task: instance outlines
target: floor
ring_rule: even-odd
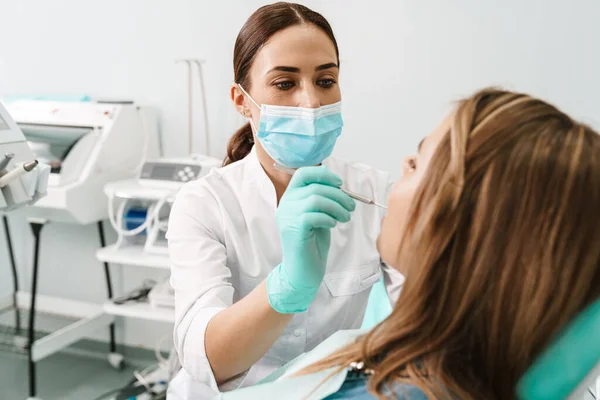
[[[141,367],[126,366],[124,370],[118,371],[108,364],[105,359],[61,352],[53,355],[37,363],[38,389],[37,396],[44,400],[92,400],[109,391],[125,385],[133,376],[133,371]],[[18,354],[1,352],[0,357],[0,400],[26,400],[28,395],[27,366],[26,357]]]
[[[119,346],[119,351],[125,351],[125,369],[118,370],[111,366],[107,360],[108,344],[90,340],[81,340],[63,351],[56,353],[36,363],[37,385],[37,398],[44,400],[93,400],[105,393],[123,386],[133,378],[133,373],[157,362],[153,351],[129,347],[124,350]],[[28,396],[28,366],[26,354],[15,352],[14,321],[14,309],[0,311],[0,400],[25,400]],[[39,323],[55,322],[54,330],[74,321],[40,314],[37,319]],[[21,321],[27,321],[28,313],[21,310]]]

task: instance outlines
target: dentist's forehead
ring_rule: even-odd
[[[269,73],[276,67],[280,67],[295,68],[297,70],[289,72],[308,72],[313,73],[316,67],[328,64],[334,64],[337,66],[338,61],[336,55],[335,46],[329,37],[320,29],[311,25],[297,25],[285,29],[277,33],[267,41],[265,45],[260,49],[254,61],[254,65],[257,71],[262,75]]]

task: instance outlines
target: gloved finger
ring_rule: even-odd
[[[350,220],[351,216],[350,212],[337,202],[329,198],[314,194],[300,203],[302,208],[301,209],[302,213],[318,212],[326,214],[340,222],[347,222]]]
[[[335,201],[349,211],[354,211],[356,207],[355,201],[348,195],[338,188],[315,183],[296,189],[290,193],[289,199],[299,200],[306,199],[313,195],[317,195],[328,198]]]
[[[327,169],[326,167],[322,166],[316,167],[304,167],[297,170],[294,174],[291,180],[288,188],[297,188],[309,185],[315,183],[336,187],[340,187],[343,183],[341,178]]]
[[[307,229],[319,229],[321,228],[330,229],[336,226],[337,222],[334,218],[326,214],[318,212],[310,212],[302,215],[301,220],[302,225]]]

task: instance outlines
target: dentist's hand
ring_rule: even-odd
[[[330,244],[330,230],[339,222],[348,222],[355,207],[354,200],[339,189],[342,183],[341,179],[323,166],[301,168],[294,175],[276,211],[276,218],[281,239],[283,254],[282,263],[271,272],[267,279],[267,291],[271,307],[278,312],[286,314],[306,311],[316,294],[324,276]]]

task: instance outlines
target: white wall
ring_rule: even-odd
[[[524,0],[493,1],[461,0],[450,1],[314,0],[302,2],[326,15],[338,36],[342,65],[341,82],[344,98],[345,132],[335,151],[338,156],[368,163],[397,173],[401,156],[411,153],[419,140],[437,124],[447,110],[449,102],[485,85],[500,85],[540,95],[600,128],[600,3],[595,0],[562,1]],[[160,109],[166,155],[182,155],[186,147],[186,86],[184,66],[173,63],[177,57],[195,57],[207,59],[205,71],[213,155],[224,156],[227,138],[243,122],[228,101],[228,88],[232,81],[232,50],[237,32],[250,13],[265,1],[145,0],[115,0],[93,1],[69,0],[0,0],[0,97],[23,94],[84,94],[104,98],[128,98]],[[93,256],[98,240],[95,226],[81,227],[53,225],[45,227],[40,292],[47,294],[64,294],[83,300],[101,301],[104,295],[102,268]],[[24,222],[12,217],[22,278],[27,282],[31,257],[31,239]],[[156,324],[127,323],[126,342],[151,346],[167,329],[155,329]],[[0,288],[5,291],[9,286],[4,237],[0,233]],[[146,271],[130,267],[122,271],[121,287],[130,287],[143,277]],[[202,151],[202,120],[197,118],[198,151]]]

